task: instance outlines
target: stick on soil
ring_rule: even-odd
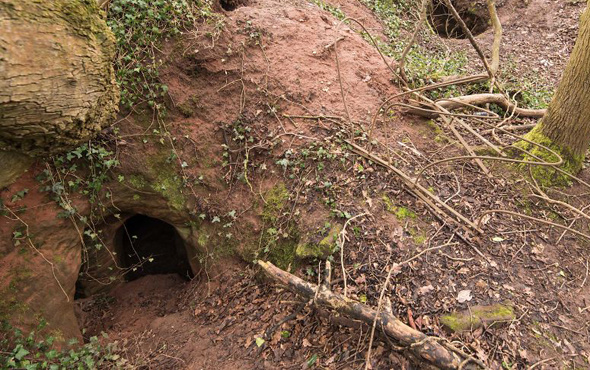
[[[472,369],[485,367],[482,362],[472,357],[464,358],[459,351],[454,351],[450,345],[444,345],[435,338],[429,336],[406,325],[388,312],[378,312],[371,307],[333,292],[325,286],[309,283],[275,266],[271,262],[258,261],[258,264],[272,280],[278,282],[294,293],[313,301],[315,305],[333,310],[346,317],[361,321],[371,326],[377,314],[377,324],[382,328],[385,335],[399,343],[419,359],[442,369]]]

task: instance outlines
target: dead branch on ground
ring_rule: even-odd
[[[514,112],[515,116],[537,118],[542,118],[546,112],[546,109],[527,109],[518,107],[502,94],[483,93],[438,100],[436,103],[448,110],[455,110],[470,105],[474,106],[488,104],[497,104],[509,114]],[[428,118],[433,118],[439,116],[440,112],[424,109],[426,107],[422,104],[410,107],[407,112],[413,114],[424,116]]]
[[[264,270],[268,277],[284,286],[289,290],[313,302],[312,304],[322,308],[326,308],[335,311],[344,316],[361,321],[368,325],[372,325],[373,320],[377,319],[377,323],[389,340],[394,340],[420,360],[443,369],[468,369],[487,368],[482,362],[474,357],[465,355],[449,344],[442,344],[440,338],[430,337],[406,325],[393,315],[387,312],[378,312],[371,307],[333,292],[324,284],[317,285],[303,280],[275,266],[271,262],[258,261],[258,265]]]

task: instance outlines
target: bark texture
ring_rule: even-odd
[[[590,143],[590,8],[587,7],[582,16],[580,22],[579,32],[576,43],[557,90],[549,106],[546,114],[539,125],[535,130],[549,139],[556,145],[561,148],[566,160],[580,163]]]
[[[101,130],[115,117],[118,108],[119,92],[116,84],[113,63],[115,52],[115,39],[101,15],[95,0],[1,0],[0,5],[0,95],[0,150],[17,152],[31,156],[39,156],[56,153],[72,148]]]

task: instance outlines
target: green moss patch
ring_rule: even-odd
[[[267,259],[276,265],[284,269],[288,269],[296,264],[296,249],[299,242],[299,233],[295,220],[291,220],[284,222],[284,218],[287,214],[286,209],[290,194],[284,183],[279,183],[264,194],[265,203],[261,214],[264,226],[256,250],[256,258],[263,258]]]
[[[402,221],[409,218],[414,220],[416,217],[416,213],[407,208],[395,206],[392,200],[384,193],[382,196],[382,201],[384,202],[386,210],[390,213],[394,214],[398,220]]]
[[[12,278],[9,283],[4,289],[0,290],[0,311],[0,323],[6,322],[9,320],[18,320],[19,315],[24,315],[29,309],[26,303],[22,301],[18,298],[18,293],[26,289],[33,274],[31,270],[25,266],[10,268],[10,275]]]
[[[262,215],[263,221],[269,223],[273,223],[277,221],[281,215],[284,207],[289,198],[289,193],[284,183],[279,183],[272,188],[265,194],[264,198],[266,202],[264,208]]]
[[[440,320],[441,323],[446,330],[457,333],[458,332],[467,331],[478,328],[485,324],[490,325],[492,324],[497,325],[508,322],[515,319],[514,309],[510,306],[499,304],[495,304],[490,306],[474,306],[469,310],[442,316]]]
[[[574,155],[570,153],[565,149],[554,143],[553,141],[543,134],[542,123],[540,123],[523,137],[526,139],[549,148],[557,153],[562,157],[564,161],[560,168],[568,173],[575,174],[582,168],[583,155]],[[570,177],[559,172],[553,167],[537,165],[532,165],[531,171],[535,179],[543,186],[560,185],[568,185],[571,181]],[[532,155],[517,153],[522,156],[523,160],[539,162],[539,159],[533,157],[537,157],[544,161],[551,163],[556,163],[559,159],[556,155],[540,147],[523,140],[515,144],[516,147],[527,151]],[[528,170],[528,164],[519,164],[519,168]]]
[[[166,153],[163,154],[150,156],[148,160],[150,171],[155,175],[155,182],[151,184],[151,188],[165,197],[168,201],[170,206],[174,209],[179,210],[183,209],[186,203],[186,199],[182,191],[182,180],[175,170],[175,166],[167,161]]]
[[[296,252],[296,256],[303,259],[308,258],[326,258],[332,254],[336,250],[337,240],[338,236],[342,230],[343,226],[339,224],[335,224],[330,230],[327,235],[321,241],[317,243],[311,242],[305,242],[297,244]]]

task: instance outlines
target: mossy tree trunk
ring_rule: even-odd
[[[1,0],[0,5],[0,88],[0,151],[14,152],[31,157],[42,156],[67,150],[90,138],[111,122],[117,112],[119,96],[113,65],[115,53],[115,41],[101,14],[95,0],[55,0],[49,1],[27,0]],[[0,187],[2,184],[2,174],[0,170]]]
[[[559,149],[567,164],[567,168],[575,172],[580,169],[584,155],[590,144],[590,8],[588,6],[581,17],[578,38],[557,90],[549,106],[546,114],[540,123],[526,137],[536,142],[545,141],[541,144],[552,143],[554,148]],[[590,0],[587,1],[590,7]]]

